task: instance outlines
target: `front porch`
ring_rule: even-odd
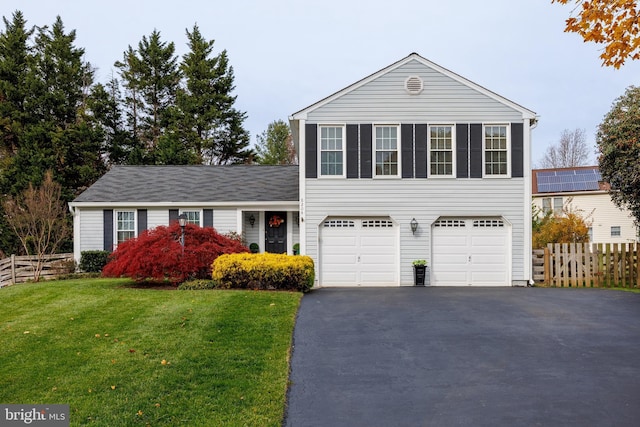
[[[299,230],[299,211],[273,210],[242,210],[242,227],[241,234],[247,247],[254,248],[257,244],[257,252],[261,253],[265,252],[278,253],[296,254],[300,251],[293,248],[299,248],[300,235]]]

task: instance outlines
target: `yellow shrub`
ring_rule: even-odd
[[[275,289],[307,291],[313,286],[315,274],[313,260],[307,256],[294,256],[279,254],[264,253],[260,254],[248,253],[241,253],[237,254],[225,254],[218,257],[212,264],[212,277],[221,288]]]

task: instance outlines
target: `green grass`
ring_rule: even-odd
[[[71,425],[116,426],[280,426],[283,416],[289,364],[289,352],[296,312],[301,298],[301,293],[236,291],[169,291],[131,288],[128,281],[108,279],[83,279],[11,286],[0,291],[0,402],[26,404],[70,404]]]

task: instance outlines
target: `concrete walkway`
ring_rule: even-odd
[[[594,289],[490,288],[428,288],[400,288],[318,289],[304,296],[295,329],[287,413],[284,425],[292,427],[390,426],[640,426],[640,294]]]

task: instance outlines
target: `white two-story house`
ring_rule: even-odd
[[[413,283],[412,260],[425,259],[430,263],[430,285],[495,286],[524,285],[531,279],[531,186],[530,163],[531,131],[537,121],[535,113],[413,53],[399,61],[293,114],[289,119],[299,148],[300,170],[300,235],[302,252],[311,256],[316,262],[319,283],[323,286],[386,286],[409,285]]]
[[[100,249],[112,250],[121,241],[154,226],[165,225],[182,213],[201,226],[213,226],[221,232],[233,231],[243,235],[247,244],[256,243],[260,251],[300,253],[313,257],[316,267],[316,286],[409,286],[414,284],[412,261],[420,259],[428,260],[430,285],[459,286],[501,286],[526,285],[531,280],[531,134],[537,114],[414,53],[290,116],[290,123],[300,162],[299,166],[134,166],[114,168],[69,205],[74,215],[74,249],[77,260],[83,250]]]

